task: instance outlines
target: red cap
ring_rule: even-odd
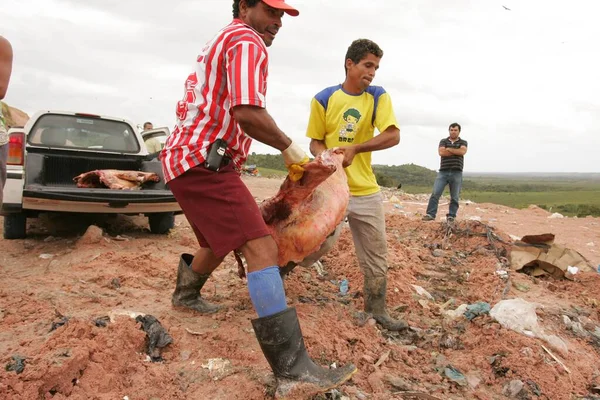
[[[285,0],[261,0],[265,3],[271,7],[278,9],[283,11],[289,15],[294,17],[299,15],[299,11],[290,5],[285,2]]]

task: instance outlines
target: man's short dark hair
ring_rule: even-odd
[[[347,69],[345,63],[347,59],[351,59],[353,63],[357,64],[369,54],[372,54],[379,58],[383,58],[383,50],[374,42],[368,39],[357,39],[350,45],[347,51],[344,61],[344,68],[347,73]]]
[[[148,121],[146,122],[144,122],[143,127],[146,127],[146,125],[153,125],[153,123]]]
[[[232,11],[234,19],[235,18],[239,18],[239,7],[241,0],[234,0],[233,3]],[[245,0],[249,8],[251,8],[255,6],[262,1],[260,0]]]
[[[455,127],[457,127],[460,133],[461,131],[461,125],[457,123],[453,123],[449,125],[449,129]]]

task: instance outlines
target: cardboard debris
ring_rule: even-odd
[[[520,240],[515,241],[510,256],[511,265],[517,270],[536,277],[544,275],[550,275],[557,279],[573,279],[573,275],[567,273],[570,267],[577,267],[579,271],[586,272],[595,271],[590,262],[582,255],[576,251],[554,243],[555,235],[548,233],[549,234],[523,236]]]

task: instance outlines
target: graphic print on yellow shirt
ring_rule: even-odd
[[[370,86],[362,93],[358,95],[348,94],[342,88],[342,84],[327,88],[320,92],[312,99],[310,116],[306,136],[312,139],[323,140],[327,148],[341,147],[350,145],[363,143],[373,138],[375,127],[381,133],[391,126],[398,126],[393,110],[390,97],[381,86]],[[348,179],[350,192],[354,196],[364,196],[376,193],[380,190],[371,166],[371,152],[356,154],[352,164],[345,169]]]

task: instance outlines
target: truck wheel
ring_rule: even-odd
[[[26,218],[25,214],[21,213],[11,214],[5,215],[4,220],[4,239],[22,239],[26,237]]]
[[[173,228],[174,224],[174,213],[170,212],[168,213],[150,214],[148,217],[151,232],[155,234],[166,234],[169,230]]]

